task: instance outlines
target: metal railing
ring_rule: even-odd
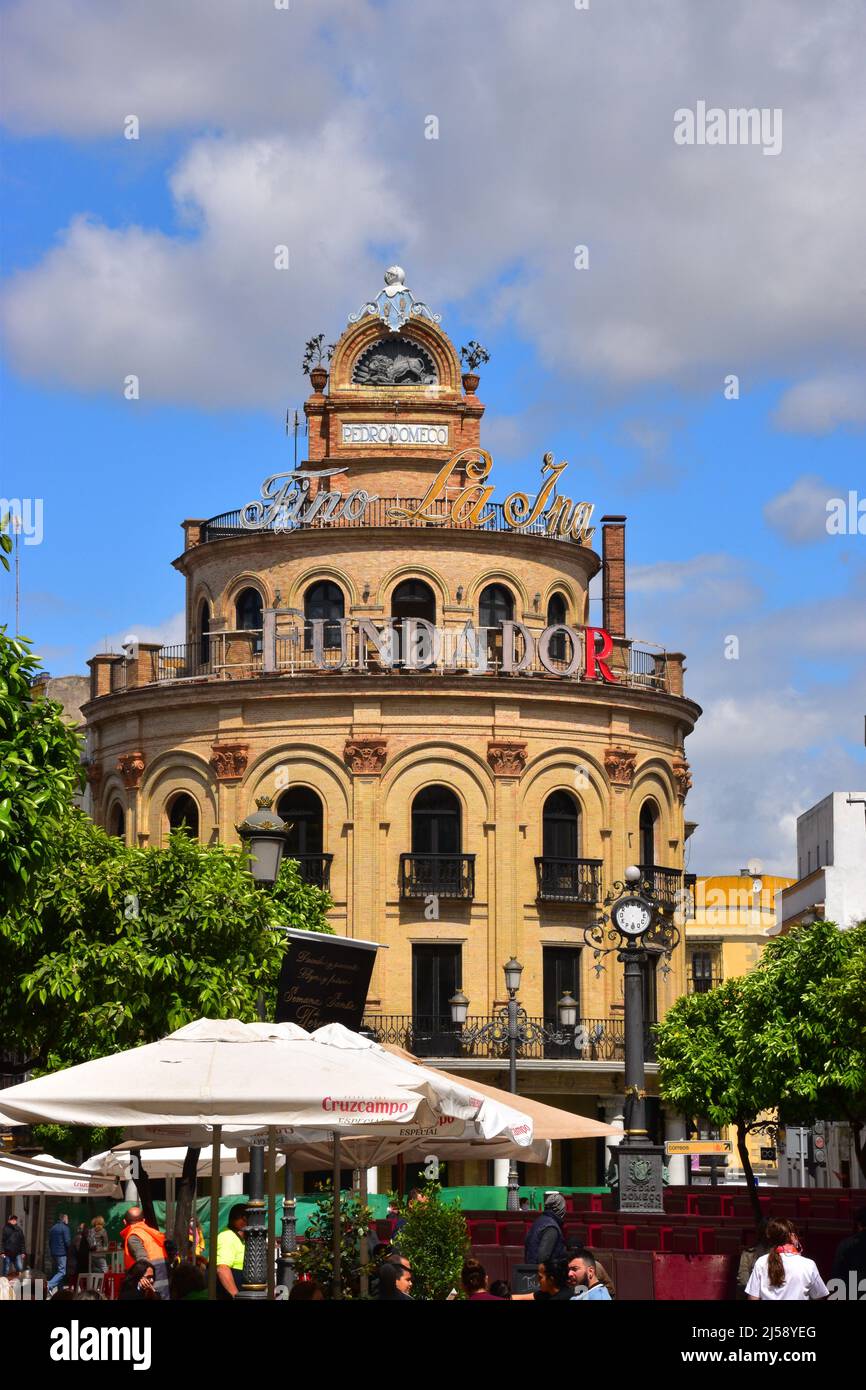
[[[298,861],[301,880],[307,884],[329,892],[330,886],[330,877],[333,854],[310,854],[288,855]]]
[[[685,873],[683,879],[684,896],[682,910],[684,920],[693,920],[695,917],[695,899],[697,875],[693,874]]]
[[[642,876],[652,883],[655,897],[666,906],[675,906],[678,902],[677,894],[681,890],[683,875],[681,870],[653,865],[645,865],[640,865]]]
[[[708,992],[722,983],[722,974],[714,972],[708,975],[689,972],[686,977],[687,993],[694,994]]]
[[[447,1016],[401,1015],[370,1015],[364,1018],[362,1029],[378,1042],[401,1046],[419,1057],[451,1059],[476,1059],[505,1060],[508,1056],[508,1042],[485,1038],[468,1041]],[[582,1018],[574,1030],[562,1030],[562,1041],[537,1040],[518,1047],[518,1060],[556,1060],[580,1062],[622,1062],[625,1055],[624,1020],[609,1018]],[[466,1034],[479,1030],[494,1020],[491,1016],[475,1016],[466,1019]],[[648,1026],[645,1032],[645,1060],[655,1061],[654,1041]],[[558,1030],[555,1020],[536,1018],[529,1021],[554,1032]]]
[[[474,896],[475,886],[475,854],[428,854],[402,853],[400,857],[400,896],[405,899],[425,898],[431,896],[453,899],[471,900]]]
[[[469,679],[510,679],[529,677],[542,681],[580,680],[580,674],[566,677],[569,662],[554,661],[555,673],[544,668],[537,655],[525,669],[514,673],[501,671],[501,655],[493,641],[488,648],[486,669],[481,669],[471,653],[458,645],[459,630],[446,629],[449,649],[418,669],[395,658],[389,665],[373,643],[362,637],[349,623],[338,645],[324,646],[320,655],[313,650],[311,641],[312,625],[306,622],[275,638],[275,674],[282,676],[315,675],[328,679],[337,674],[370,674],[413,679],[422,674]],[[205,641],[163,646],[155,656],[156,683],[167,684],[185,680],[208,680],[247,679],[264,674],[263,633],[260,629],[212,632]],[[664,691],[669,687],[662,648],[654,652],[633,645],[611,666],[620,684]],[[128,675],[132,662],[117,659],[111,666],[110,694],[129,689]],[[656,674],[647,673],[651,663]],[[139,677],[141,684],[153,684]]]
[[[537,898],[544,901],[593,904],[598,902],[601,896],[601,860],[584,858],[564,859],[539,856],[535,858],[537,881]]]
[[[426,506],[424,516],[419,517],[394,515],[397,508],[413,513],[421,507],[423,498],[382,497],[368,502],[359,518],[346,518],[343,514],[332,520],[321,514],[313,516],[311,521],[281,520],[279,513],[264,526],[254,528],[241,525],[241,509],[235,509],[208,519],[201,527],[200,544],[265,531],[277,534],[290,534],[306,530],[325,529],[330,530],[379,528],[377,527],[475,531],[513,535],[526,535],[579,544],[572,536],[549,532],[543,516],[527,526],[517,528],[506,522],[503,503],[489,503],[485,508],[485,520],[480,523],[453,520],[451,501],[440,499]]]

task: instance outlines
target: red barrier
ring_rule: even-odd
[[[728,1299],[732,1297],[735,1262],[734,1257],[723,1255],[696,1255],[653,1252],[652,1256],[654,1296],[656,1300],[684,1300],[719,1301]]]

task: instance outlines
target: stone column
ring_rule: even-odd
[[[665,1109],[664,1114],[664,1134],[665,1140],[677,1141],[686,1140],[686,1127],[685,1120],[680,1116]],[[666,1165],[668,1169],[670,1185],[687,1185],[687,1155],[674,1155],[667,1158]]]
[[[347,926],[348,934],[366,938],[375,937],[378,897],[378,865],[370,860],[370,847],[379,844],[375,829],[378,811],[380,777],[385,765],[387,754],[387,739],[378,734],[366,732],[362,735],[353,736],[345,741],[344,759],[353,776],[352,817],[354,825],[353,850],[355,861],[353,865],[351,902],[347,904],[349,915]]]
[[[378,1167],[367,1168],[367,1189],[368,1195],[374,1194],[378,1194],[379,1188],[379,1171]]]
[[[244,1188],[244,1177],[243,1173],[239,1173],[220,1178],[221,1192],[221,1196],[238,1195],[242,1195]]]
[[[494,774],[494,813],[496,829],[493,847],[488,841],[487,854],[494,854],[495,899],[489,902],[489,921],[493,929],[488,931],[488,940],[494,943],[495,959],[489,957],[491,1000],[501,998],[504,992],[502,968],[513,953],[519,958],[523,949],[520,901],[519,867],[521,860],[518,825],[517,800],[519,781],[526,764],[526,742],[512,738],[493,738],[488,741],[487,760]],[[540,989],[539,972],[533,972],[534,980],[528,980],[530,972],[526,971],[520,1001],[530,1015],[541,1012],[541,999],[532,997]]]

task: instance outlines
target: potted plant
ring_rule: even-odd
[[[459,350],[461,361],[466,369],[462,376],[463,385],[467,394],[474,394],[480,379],[477,373],[478,367],[489,362],[490,356],[486,349],[477,340],[471,340]]]
[[[308,375],[315,392],[322,392],[328,378],[328,371],[324,364],[332,359],[334,348],[333,344],[324,347],[324,334],[320,334],[306,342],[302,366],[303,373]]]

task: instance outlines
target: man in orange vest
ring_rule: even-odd
[[[165,1236],[157,1229],[146,1224],[141,1207],[134,1206],[126,1212],[121,1232],[124,1254],[124,1269],[128,1270],[139,1260],[147,1261],[154,1268],[154,1284],[159,1297],[169,1299],[169,1282],[165,1246]]]

